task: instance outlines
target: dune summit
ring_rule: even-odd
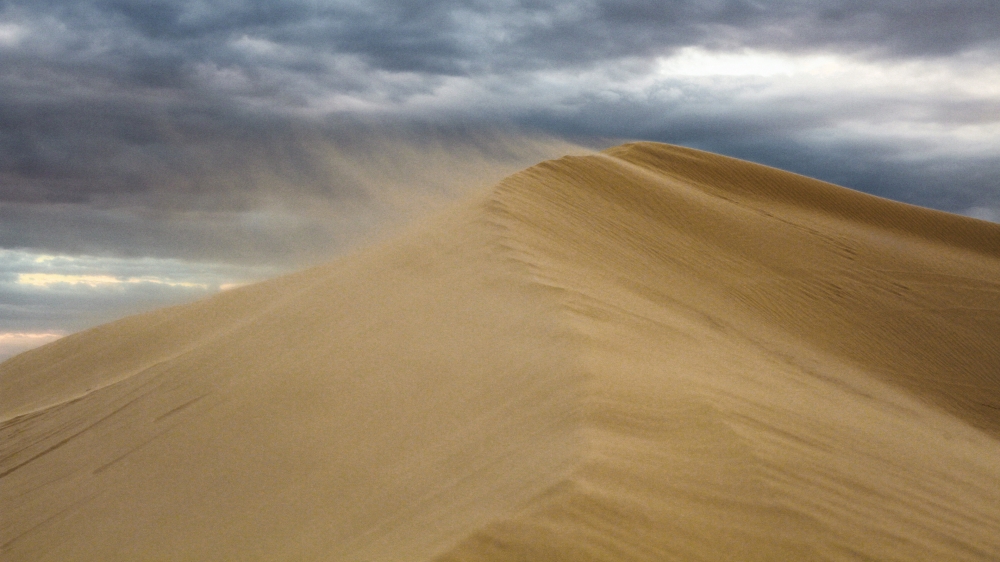
[[[767,167],[671,145],[637,143],[533,166],[403,237],[321,267],[84,331],[13,358],[0,366],[0,536],[3,560],[329,560],[333,561],[1000,560],[1000,225],[895,203]]]

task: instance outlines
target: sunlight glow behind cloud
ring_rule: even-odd
[[[810,74],[817,75],[831,74],[841,71],[844,63],[831,55],[796,55],[764,52],[747,49],[736,52],[715,52],[695,47],[685,47],[672,56],[658,59],[658,73],[662,76],[757,76],[766,77],[780,75]]]
[[[103,285],[118,284],[123,282],[115,277],[104,275],[71,275],[36,273],[23,273],[18,274],[17,283],[23,285],[30,285],[38,287],[48,287],[54,284],[84,285],[95,287]]]
[[[30,285],[38,287],[49,287],[56,284],[83,285],[94,287],[105,285],[148,283],[165,285],[173,287],[184,287],[208,289],[208,285],[204,283],[195,283],[169,280],[155,277],[136,277],[120,278],[108,275],[74,275],[39,273],[20,273],[18,277],[17,283],[24,285]]]
[[[0,47],[13,47],[18,45],[23,37],[27,34],[27,30],[23,27],[19,25],[10,23],[0,23]]]
[[[64,334],[55,332],[37,333],[9,332],[0,332],[0,344],[5,345],[13,343],[21,343],[48,342],[63,336]]]

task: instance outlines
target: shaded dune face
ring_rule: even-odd
[[[319,268],[85,331],[14,358],[0,366],[0,538],[4,560],[258,559],[263,560],[997,560],[1000,548],[1000,226],[883,200],[789,173],[689,149],[638,142],[595,155],[548,161],[507,178],[492,190],[398,240]]]

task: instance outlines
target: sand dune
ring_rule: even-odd
[[[532,167],[400,238],[322,267],[78,333],[14,358],[0,366],[0,538],[3,560],[296,560],[407,561],[564,560],[1000,560],[1000,226],[883,200],[785,172],[680,147],[640,143]]]

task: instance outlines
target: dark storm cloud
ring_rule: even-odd
[[[214,104],[190,102],[180,105],[152,103],[130,105],[102,100],[69,100],[64,103],[40,103],[28,108],[0,99],[0,170],[7,178],[0,190],[2,201],[26,203],[99,203],[112,199],[127,200],[157,190],[169,190],[170,202],[160,199],[160,203],[174,205],[192,204],[240,208],[253,193],[252,178],[246,178],[242,194],[222,188],[217,176],[222,171],[238,176],[260,167],[286,167],[304,189],[328,189],[330,185],[303,151],[302,134],[286,119],[231,111]],[[339,195],[350,195],[350,187],[341,182]]]
[[[896,56],[946,55],[982,46],[996,47],[1000,32],[1000,4],[990,1],[945,2],[932,0],[892,1],[699,0],[695,1],[627,0],[560,2],[528,1],[418,1],[324,2],[295,0],[207,2],[193,1],[106,0],[90,1],[4,2],[3,19],[31,29],[17,49],[3,51],[4,75],[20,75],[53,93],[51,85],[71,96],[77,82],[149,96],[156,89],[181,90],[186,96],[203,97],[197,66],[207,64],[245,72],[245,94],[272,96],[294,81],[270,81],[273,73],[307,76],[337,89],[365,88],[372,79],[332,68],[319,59],[331,55],[356,56],[364,65],[358,69],[445,76],[593,64],[604,60],[665,54],[680,46],[701,45],[724,47],[757,46],[812,50],[828,48]],[[269,52],[260,41],[282,48],[282,52]]]
[[[670,47],[727,40],[747,45],[782,45],[792,47],[839,45],[912,55],[953,53],[979,44],[995,42],[1000,35],[995,24],[1000,16],[1000,7],[993,1],[892,0],[874,1],[848,0],[821,2],[798,0],[716,0],[490,1],[416,1],[325,2],[293,0],[216,2],[182,1],[112,0],[107,1],[7,3],[11,11],[55,15],[71,29],[92,33],[113,29],[118,39],[110,40],[122,47],[147,45],[137,60],[148,54],[166,61],[183,52],[182,60],[213,58],[223,61],[238,59],[230,50],[216,48],[245,33],[286,45],[361,55],[375,68],[429,72],[459,72],[516,57],[528,65],[543,59],[558,65],[568,59],[590,61],[603,58],[654,53]]]
[[[890,196],[954,209],[999,203],[989,181],[997,161],[981,155],[954,161],[930,158],[906,166],[894,164],[893,146],[849,141],[818,148],[799,133],[841,121],[917,111],[924,122],[978,123],[1000,120],[996,98],[909,100],[787,97],[748,104],[691,84],[679,100],[609,92],[601,81],[626,81],[653,69],[655,58],[694,45],[709,49],[770,48],[791,52],[842,52],[872,60],[938,58],[979,50],[995,54],[1000,36],[1000,4],[993,1],[948,2],[928,0],[839,1],[753,0],[429,1],[193,0],[7,0],[0,3],[0,194],[5,230],[0,246],[53,244],[54,233],[79,227],[89,241],[70,236],[73,245],[125,245],[144,239],[141,252],[175,239],[225,238],[224,233],[177,235],[177,214],[198,209],[229,217],[257,209],[277,185],[336,202],[363,199],[366,193],[349,174],[337,176],[310,145],[320,141],[344,147],[362,137],[364,121],[492,121],[589,137],[645,138],[684,143],[755,159]],[[605,70],[593,83],[544,83],[547,73],[577,74]],[[40,221],[59,219],[66,228],[20,228],[30,215]],[[115,226],[132,221],[144,225],[144,234],[124,239]]]

